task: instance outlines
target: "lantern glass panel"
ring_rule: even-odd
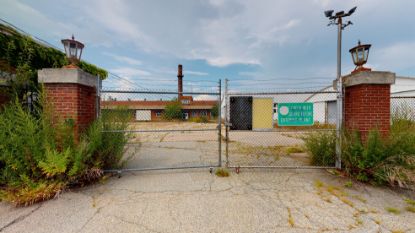
[[[356,53],[351,53],[352,57],[354,63],[358,62],[357,61]]]
[[[358,49],[357,54],[358,58],[358,62],[360,63],[365,61],[365,52],[363,48],[359,48],[361,49]]]

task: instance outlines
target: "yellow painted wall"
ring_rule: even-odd
[[[252,109],[253,113],[252,120],[252,125],[253,129],[264,129],[273,128],[273,99],[271,98],[255,98],[254,97],[252,106],[253,105]]]

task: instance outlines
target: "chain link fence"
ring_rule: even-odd
[[[112,171],[130,171],[171,169],[213,167],[221,166],[220,157],[221,153],[220,111],[218,111],[220,104],[220,85],[215,91],[203,92],[185,92],[169,91],[104,89],[100,90],[100,117],[110,117],[124,115],[125,126],[117,129],[106,129],[105,133],[118,134],[122,133],[128,135],[128,141],[123,158],[124,164],[123,169],[116,168]]]
[[[415,121],[415,96],[391,96],[391,114],[392,122],[395,120],[403,119],[408,120]]]
[[[323,132],[332,134],[335,139],[337,110],[336,105],[337,91],[326,90],[328,91],[300,91],[252,92],[229,91],[225,92],[225,101],[224,105],[226,132],[226,163],[228,167],[265,168],[317,168],[322,166],[314,164],[305,149],[305,138],[312,133]],[[328,167],[334,167],[335,153],[333,153],[332,162]]]

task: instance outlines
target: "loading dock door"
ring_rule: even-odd
[[[231,125],[230,129],[233,130],[252,130],[252,97],[248,96],[241,96],[239,97],[230,97],[230,121]]]
[[[271,98],[254,98],[253,100],[252,111],[253,111],[252,122],[253,129],[269,129],[273,128],[273,99]]]
[[[151,121],[151,110],[136,110],[136,120],[139,121]]]

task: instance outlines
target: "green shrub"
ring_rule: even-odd
[[[389,137],[382,137],[378,130],[374,130],[370,131],[365,142],[362,142],[359,134],[355,132],[346,135],[343,140],[343,149],[342,158],[344,167],[347,173],[355,177],[361,181],[379,184],[384,184],[397,185],[401,187],[408,187],[415,184],[415,130],[408,125],[409,121],[393,121],[398,123],[392,125]],[[407,126],[402,127],[402,123]]]
[[[128,137],[125,133],[106,133],[105,130],[126,130],[128,120],[123,111],[110,117],[104,117],[94,122],[86,132],[82,133],[79,140],[75,140],[73,120],[60,121],[59,119],[53,118],[51,113],[53,107],[46,104],[42,94],[40,104],[36,109],[36,114],[32,114],[24,109],[18,99],[3,108],[0,114],[0,158],[0,187],[4,187],[0,191],[0,198],[18,205],[27,205],[51,198],[70,185],[82,185],[98,179],[103,174],[102,169],[119,166]]]
[[[102,144],[100,145],[99,150],[100,155],[99,158],[104,159],[101,163],[103,168],[116,168],[122,165],[122,160],[125,150],[125,145],[128,141],[132,134],[127,134],[122,131],[128,128],[128,123],[131,119],[131,115],[129,111],[125,109],[120,108],[115,111],[109,114],[102,114],[101,121],[102,127],[97,127],[105,132],[101,136],[99,132],[94,132],[98,137],[102,137],[97,139],[98,143],[101,139]]]
[[[335,162],[335,155],[336,135],[336,131],[319,131],[308,134],[304,139],[305,143],[305,148],[308,153],[311,157],[311,164],[318,166],[333,166]]]
[[[166,105],[162,117],[163,115],[163,119],[168,120],[182,120],[183,116],[182,115],[182,107],[180,102],[175,100],[173,101],[172,101]]]
[[[213,118],[217,118],[218,117],[220,108],[219,109],[219,104],[215,104],[211,110],[211,115]]]

